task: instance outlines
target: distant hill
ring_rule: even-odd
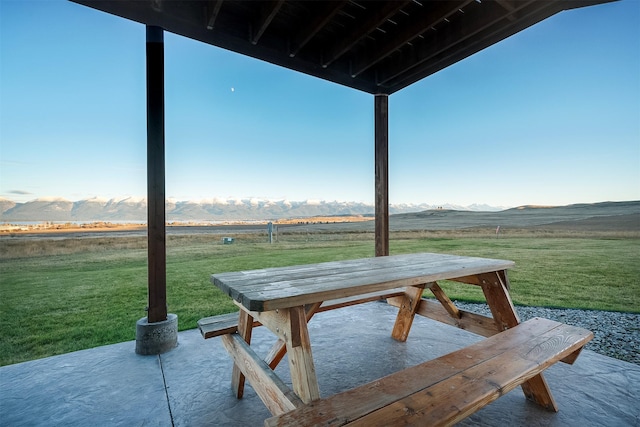
[[[472,212],[437,210],[430,210],[417,213],[395,215],[389,220],[392,227],[394,222],[401,223],[403,228],[419,225],[423,226],[427,224],[434,229],[442,229],[476,227],[528,227],[546,225],[554,223],[580,221],[594,218],[611,217],[621,217],[627,215],[640,215],[640,201],[631,201],[627,202],[607,202],[588,204],[577,204],[551,207],[523,206],[496,212]]]
[[[375,207],[366,203],[310,200],[302,201],[254,199],[213,199],[202,201],[180,201],[168,200],[166,204],[167,220],[180,222],[195,221],[219,221],[274,220],[288,218],[304,218],[318,216],[357,215],[372,215]],[[0,198],[0,220],[5,222],[16,221],[34,221],[79,222],[102,221],[120,222],[127,221],[145,222],[147,217],[147,206],[145,198],[130,198],[108,199],[95,198],[73,202],[60,198],[42,198],[23,203],[17,203],[7,199]],[[401,204],[390,206],[390,214],[422,211],[436,208],[436,206],[425,204]],[[484,205],[459,206],[443,204],[442,208],[461,210],[498,210],[503,208]]]
[[[428,230],[450,230],[470,228],[495,228],[500,227],[505,231],[510,228],[537,228],[549,230],[583,230],[600,231],[629,230],[640,231],[640,201],[630,201],[628,202],[608,202],[550,207],[525,206],[493,212],[479,212],[439,209],[391,215],[389,219],[389,227],[391,231]],[[305,226],[311,230],[321,230],[325,228],[335,231],[371,231],[375,228],[373,222],[359,223]]]

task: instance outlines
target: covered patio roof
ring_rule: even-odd
[[[391,94],[408,86],[563,10],[605,2],[611,0],[454,0],[440,1],[418,0],[380,1],[356,0],[328,1],[307,1],[185,0],[181,1],[159,0],[114,1],[110,0],[72,0],[78,3],[148,25],[160,27],[167,31],[327,80],[372,94]]]
[[[325,1],[283,0],[262,1],[228,0],[70,0],[89,7],[145,24],[147,28],[147,147],[148,248],[149,324],[167,320],[166,293],[166,256],[164,96],[164,54],[163,31],[167,31],[333,82],[374,95],[375,151],[375,256],[389,255],[388,104],[388,96],[416,82],[563,10],[609,2],[613,0],[457,0],[437,1],[415,0],[380,1],[359,0]]]

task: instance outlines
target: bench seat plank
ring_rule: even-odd
[[[381,379],[327,398],[312,402],[297,409],[265,421],[265,427],[307,425],[325,426],[360,425],[364,426],[415,425],[450,425],[459,421],[518,385],[538,374],[550,365],[582,348],[594,336],[590,331],[545,319],[535,318],[470,346],[435,359],[395,373]]]
[[[206,339],[221,335],[235,333],[237,332],[239,316],[237,311],[224,314],[200,319],[197,323],[200,331],[204,338]]]

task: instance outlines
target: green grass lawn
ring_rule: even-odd
[[[96,239],[85,239],[81,242],[57,241],[31,243],[27,250],[14,243],[8,248],[5,240],[0,243],[0,293],[0,366],[102,345],[135,339],[135,322],[144,315],[147,302],[147,276],[144,240],[107,244]],[[391,238],[391,253],[434,252],[515,260],[517,267],[509,272],[512,298],[516,304],[542,306],[640,312],[640,239],[566,238],[411,238],[395,239]],[[235,310],[231,300],[210,284],[209,278],[212,273],[366,257],[375,254],[372,235],[320,238],[294,238],[271,245],[238,235],[233,245],[221,245],[217,236],[171,238],[168,243],[167,288],[169,311],[178,315],[180,330],[195,328],[199,318]],[[468,301],[484,301],[478,287],[447,282],[442,284],[451,298]]]

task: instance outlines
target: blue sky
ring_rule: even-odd
[[[397,93],[390,96],[390,203],[462,204],[485,203],[496,206],[553,205],[614,200],[640,200],[640,0],[624,1],[561,13]],[[373,96],[167,33],[165,37],[166,145],[166,196],[182,200],[252,197],[300,201],[309,199],[374,202]],[[0,196],[21,202],[41,197],[61,197],[72,200],[146,195],[145,26],[65,1],[0,1]]]

